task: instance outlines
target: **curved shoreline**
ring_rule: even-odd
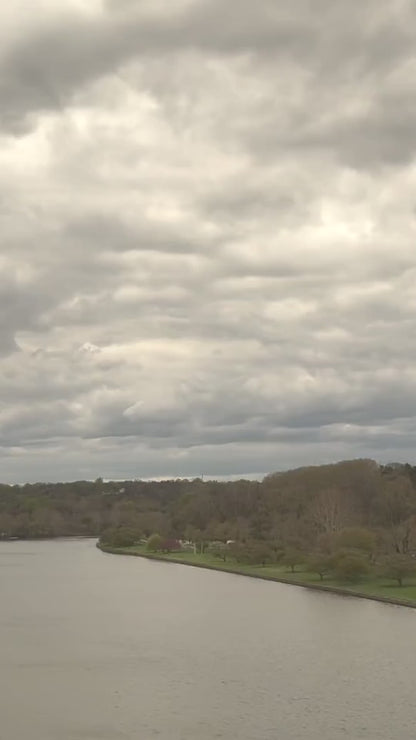
[[[245,572],[232,567],[218,567],[209,563],[197,563],[174,557],[165,558],[162,554],[134,552],[126,548],[114,548],[102,545],[98,541],[96,547],[106,554],[123,555],[143,558],[149,560],[155,560],[161,562],[170,563],[211,570],[222,573],[227,573],[235,575],[284,584],[297,586],[303,588],[329,593],[340,596],[360,598],[392,605],[405,607],[416,609],[416,601],[411,601],[394,597],[387,597],[380,595],[372,594],[368,594],[358,591],[335,586],[327,585],[320,583],[308,583],[290,578],[280,578],[276,576]]]

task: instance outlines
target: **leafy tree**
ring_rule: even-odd
[[[297,565],[301,564],[305,558],[304,554],[298,549],[293,547],[288,547],[285,551],[281,560],[281,563],[289,567],[292,573],[294,573]]]
[[[276,562],[280,562],[283,557],[285,550],[285,549],[278,541],[274,540],[273,540],[269,542],[268,541],[268,546],[272,552],[273,554],[273,561]]]
[[[238,562],[244,562],[248,548],[245,544],[239,541],[233,541],[228,547],[230,556]]]
[[[401,554],[396,553],[391,555],[385,559],[380,568],[380,574],[397,581],[399,586],[402,586],[405,579],[416,575],[416,565],[414,561],[411,557]]]
[[[341,551],[336,553],[333,559],[333,571],[336,578],[343,581],[355,582],[365,575],[369,572],[369,567],[368,562],[361,554],[347,551]]]
[[[139,535],[134,531],[126,527],[120,527],[118,528],[111,528],[104,531],[100,537],[100,542],[104,545],[115,547],[129,547],[135,544],[139,540]]]
[[[154,534],[150,536],[147,542],[146,547],[149,551],[153,552],[157,552],[161,550],[162,548],[162,538],[159,534],[155,533]]]
[[[205,533],[198,528],[192,526],[188,526],[185,533],[186,537],[194,544],[194,549],[195,553],[197,552],[204,553],[207,543],[207,538]]]
[[[263,541],[258,541],[253,540],[243,543],[234,543],[228,546],[230,552],[239,563],[244,563],[252,565],[264,565],[275,560],[274,554],[269,544]]]
[[[101,536],[115,546],[127,546],[141,536],[149,537],[157,531],[163,540],[187,538],[194,543],[197,551],[203,552],[209,542],[218,541],[225,547],[229,539],[238,543],[221,550],[218,556],[254,564],[283,560],[294,573],[299,563],[289,561],[288,551],[314,554],[324,552],[330,557],[334,550],[358,556],[368,562],[383,544],[383,554],[410,554],[416,547],[416,466],[404,465],[380,466],[369,460],[352,460],[330,465],[314,466],[268,475],[261,482],[242,480],[227,482],[205,481],[201,479],[152,482],[136,480],[118,482],[99,479],[95,482],[43,483],[8,486],[0,484],[0,536],[26,538],[83,535]],[[375,531],[377,535],[377,549],[373,548]],[[294,558],[300,562],[304,560],[303,554]]]
[[[259,564],[263,566],[274,561],[274,555],[273,551],[270,546],[267,542],[253,542],[249,548],[248,554],[249,558],[249,562],[252,564]]]
[[[212,556],[217,558],[225,562],[230,553],[228,546],[222,542],[216,542],[209,546],[208,551]]]
[[[338,550],[348,549],[362,552],[366,554],[371,558],[376,549],[377,543],[377,538],[375,533],[366,528],[360,527],[351,527],[340,531],[340,532],[335,535],[334,540],[335,549]]]
[[[331,557],[327,554],[323,553],[315,553],[308,558],[307,563],[307,568],[310,572],[319,574],[321,581],[327,575],[331,572],[333,566],[333,562]]]
[[[165,553],[181,551],[182,549],[181,543],[177,540],[171,538],[161,539],[160,546],[160,550]]]
[[[207,538],[215,543],[221,543],[225,545],[230,538],[231,540],[232,529],[230,523],[224,522],[220,523],[216,522],[211,522],[206,532]]]
[[[269,539],[272,524],[270,511],[263,506],[260,506],[251,520],[250,525],[250,538],[254,540],[265,540]]]

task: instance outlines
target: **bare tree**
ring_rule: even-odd
[[[312,518],[319,532],[325,534],[330,534],[338,531],[344,528],[348,522],[348,515],[345,497],[340,489],[333,487],[321,491],[315,499],[312,509]]]

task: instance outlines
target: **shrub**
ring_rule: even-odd
[[[335,554],[332,560],[332,567],[335,577],[341,580],[351,582],[355,582],[368,573],[369,569],[368,561],[361,554],[345,551],[340,551]]]
[[[162,538],[159,534],[155,533],[154,534],[150,536],[147,542],[146,546],[148,550],[152,552],[156,552],[161,550]]]
[[[131,529],[126,527],[119,527],[117,528],[110,528],[101,533],[100,540],[100,544],[116,547],[128,547],[134,545],[139,540],[140,536],[138,533]]]

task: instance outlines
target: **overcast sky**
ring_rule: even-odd
[[[37,0],[16,0],[0,8],[0,381],[0,480],[12,482],[90,478],[256,475],[289,467],[356,457],[416,462],[416,58],[414,49],[415,7],[413,0],[290,0]]]

